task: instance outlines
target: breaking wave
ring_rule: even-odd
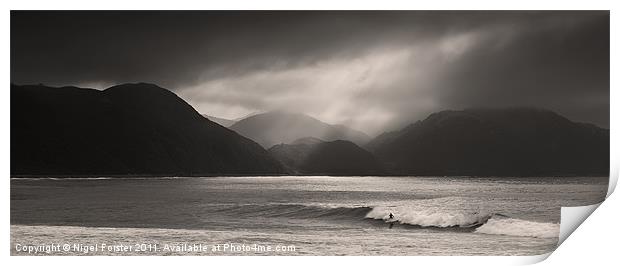
[[[344,222],[360,222],[376,221],[382,224],[397,224],[408,227],[444,229],[451,228],[459,228],[469,232],[486,234],[546,238],[555,238],[559,236],[559,224],[536,222],[512,218],[498,213],[458,211],[419,210],[415,208],[402,206],[398,207],[341,206],[325,205],[281,204],[269,204],[263,205],[253,204],[234,205],[220,209],[219,212],[233,213],[237,216],[249,218],[254,217],[266,217],[277,218],[282,217],[300,219],[321,219],[338,220]],[[390,213],[394,215],[393,219],[388,218]]]
[[[542,238],[555,238],[559,237],[560,225],[556,223],[545,223],[509,218],[502,219],[491,219],[483,225],[476,229],[476,233],[501,235],[520,236]]]
[[[442,228],[455,227],[468,228],[482,225],[488,221],[494,214],[482,212],[450,212],[431,210],[415,210],[414,208],[402,207],[375,207],[365,216],[368,218],[383,220],[389,222],[396,222],[403,224],[414,225],[424,227],[435,227]],[[390,212],[394,215],[394,219],[389,219]]]

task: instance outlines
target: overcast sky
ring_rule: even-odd
[[[330,123],[345,124],[373,135],[401,127],[441,110],[474,107],[501,107],[524,106],[548,108],[576,121],[588,122],[609,128],[609,11],[565,12],[405,12],[93,12],[11,12],[11,81],[18,84],[74,85],[101,89],[125,82],[150,82],[174,91],[202,113],[225,118],[238,118],[254,112],[282,109],[303,112]]]

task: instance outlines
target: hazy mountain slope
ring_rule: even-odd
[[[295,174],[318,175],[376,175],[384,173],[383,168],[370,152],[363,149],[351,142],[340,140],[328,142],[323,142],[317,139],[312,139],[307,138],[294,141],[295,144],[282,144],[276,145],[269,149],[269,152],[283,164],[290,172]]]
[[[314,147],[314,144],[279,144],[271,147],[268,151],[271,155],[275,158],[284,166],[288,173],[293,174],[303,174],[300,168],[305,160],[308,156]]]
[[[276,144],[289,143],[297,139],[307,137],[313,137],[327,141],[338,140],[348,140],[360,145],[364,144],[371,138],[363,132],[358,131],[339,125],[331,125],[306,115],[297,113],[292,113],[280,111],[275,111],[256,115],[243,119],[232,125],[230,128],[238,133],[251,139],[262,145],[263,147],[268,148]]]
[[[311,137],[304,137],[306,138],[301,138],[294,141],[289,144],[295,145],[300,144],[308,144],[312,145],[321,143],[326,142],[322,140],[317,138]]]
[[[227,174],[234,175],[257,174],[276,174],[282,172],[281,165],[256,143],[204,118],[188,104],[168,90],[149,84],[140,83],[115,86],[102,91],[72,87],[54,88],[42,86],[11,86],[11,175],[123,175],[128,174],[151,175],[206,175]]]
[[[414,127],[419,121],[415,123],[408,126],[407,128],[395,131],[385,132],[379,135],[372,139],[363,146],[366,150],[373,152],[377,149],[391,142],[406,132],[407,132],[409,127]]]
[[[380,136],[369,143],[369,147],[393,174],[430,175],[518,175],[607,175],[609,164],[609,130],[570,121],[554,112],[538,109],[512,108],[510,109],[472,109],[461,111],[445,111],[433,114],[424,120],[411,125],[399,132],[395,132]]]
[[[237,122],[238,121],[234,120],[227,119],[211,116],[204,114],[201,115],[203,116],[211,121],[216,123],[225,127],[228,127]]]

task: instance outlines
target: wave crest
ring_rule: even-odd
[[[489,234],[502,235],[519,236],[541,238],[555,238],[559,237],[560,225],[556,223],[547,223],[530,221],[511,218],[498,219],[493,218],[475,230],[476,233]]]
[[[406,224],[425,227],[437,227],[441,228],[454,227],[473,227],[486,223],[494,214],[483,212],[441,212],[430,210],[416,210],[412,208],[402,207],[375,207],[365,216],[368,218],[383,220],[390,222],[397,222],[401,224]],[[390,221],[389,216],[390,212],[394,215],[394,219]]]
[[[418,206],[394,206],[390,207],[378,206],[373,207],[361,206],[308,205],[300,204],[269,204],[265,205],[255,204],[235,205],[220,209],[220,212],[232,213],[236,216],[247,217],[283,217],[297,219],[323,219],[336,220],[342,223],[370,220],[382,221],[386,223],[395,223],[417,227],[425,227],[441,229],[446,228],[462,228],[467,232],[486,234],[546,238],[557,238],[559,234],[559,224],[538,222],[516,219],[501,214],[482,211],[438,209]],[[394,214],[394,219],[389,219],[389,213]]]

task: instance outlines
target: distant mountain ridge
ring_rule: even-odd
[[[437,112],[400,130],[382,134],[369,141],[365,134],[342,126],[330,125],[303,114],[280,112],[272,112],[250,116],[227,128],[207,119],[174,93],[152,84],[138,83],[115,86],[102,91],[72,87],[53,88],[40,85],[11,86],[11,176],[65,176],[138,175],[151,176],[268,175],[294,174],[299,175],[401,175],[502,176],[585,176],[609,174],[609,130],[585,123],[573,122],[550,110],[530,108],[476,109]],[[266,146],[276,143],[267,151],[255,142]],[[349,138],[364,144],[364,149]],[[242,136],[250,135],[256,142]]]
[[[284,173],[282,166],[257,144],[228,129],[206,119],[172,92],[152,84],[139,83],[115,86],[102,91],[72,87],[55,88],[43,86],[23,86],[11,85],[11,175],[181,175],[185,176],[208,175],[268,175]]]
[[[327,142],[314,138],[304,138],[292,142],[292,144],[281,144],[275,145],[268,150],[271,154],[283,164],[291,174],[318,175],[381,175],[385,173],[381,165],[372,154],[349,141],[339,140]]]
[[[506,109],[469,109],[461,111],[444,111],[436,113],[399,131],[384,133],[369,142],[365,148],[373,152],[392,174],[401,175],[461,175],[534,176],[549,175],[554,176],[577,175],[609,175],[609,130],[600,128],[593,125],[573,122],[553,112],[544,109],[522,108],[508,108]]]
[[[229,127],[242,135],[255,141],[265,148],[269,148],[276,144],[289,143],[301,138],[308,137],[313,137],[327,141],[340,140],[347,140],[362,146],[371,138],[364,133],[341,125],[331,125],[304,114],[281,111],[273,111],[265,113],[254,115],[241,120]]]

